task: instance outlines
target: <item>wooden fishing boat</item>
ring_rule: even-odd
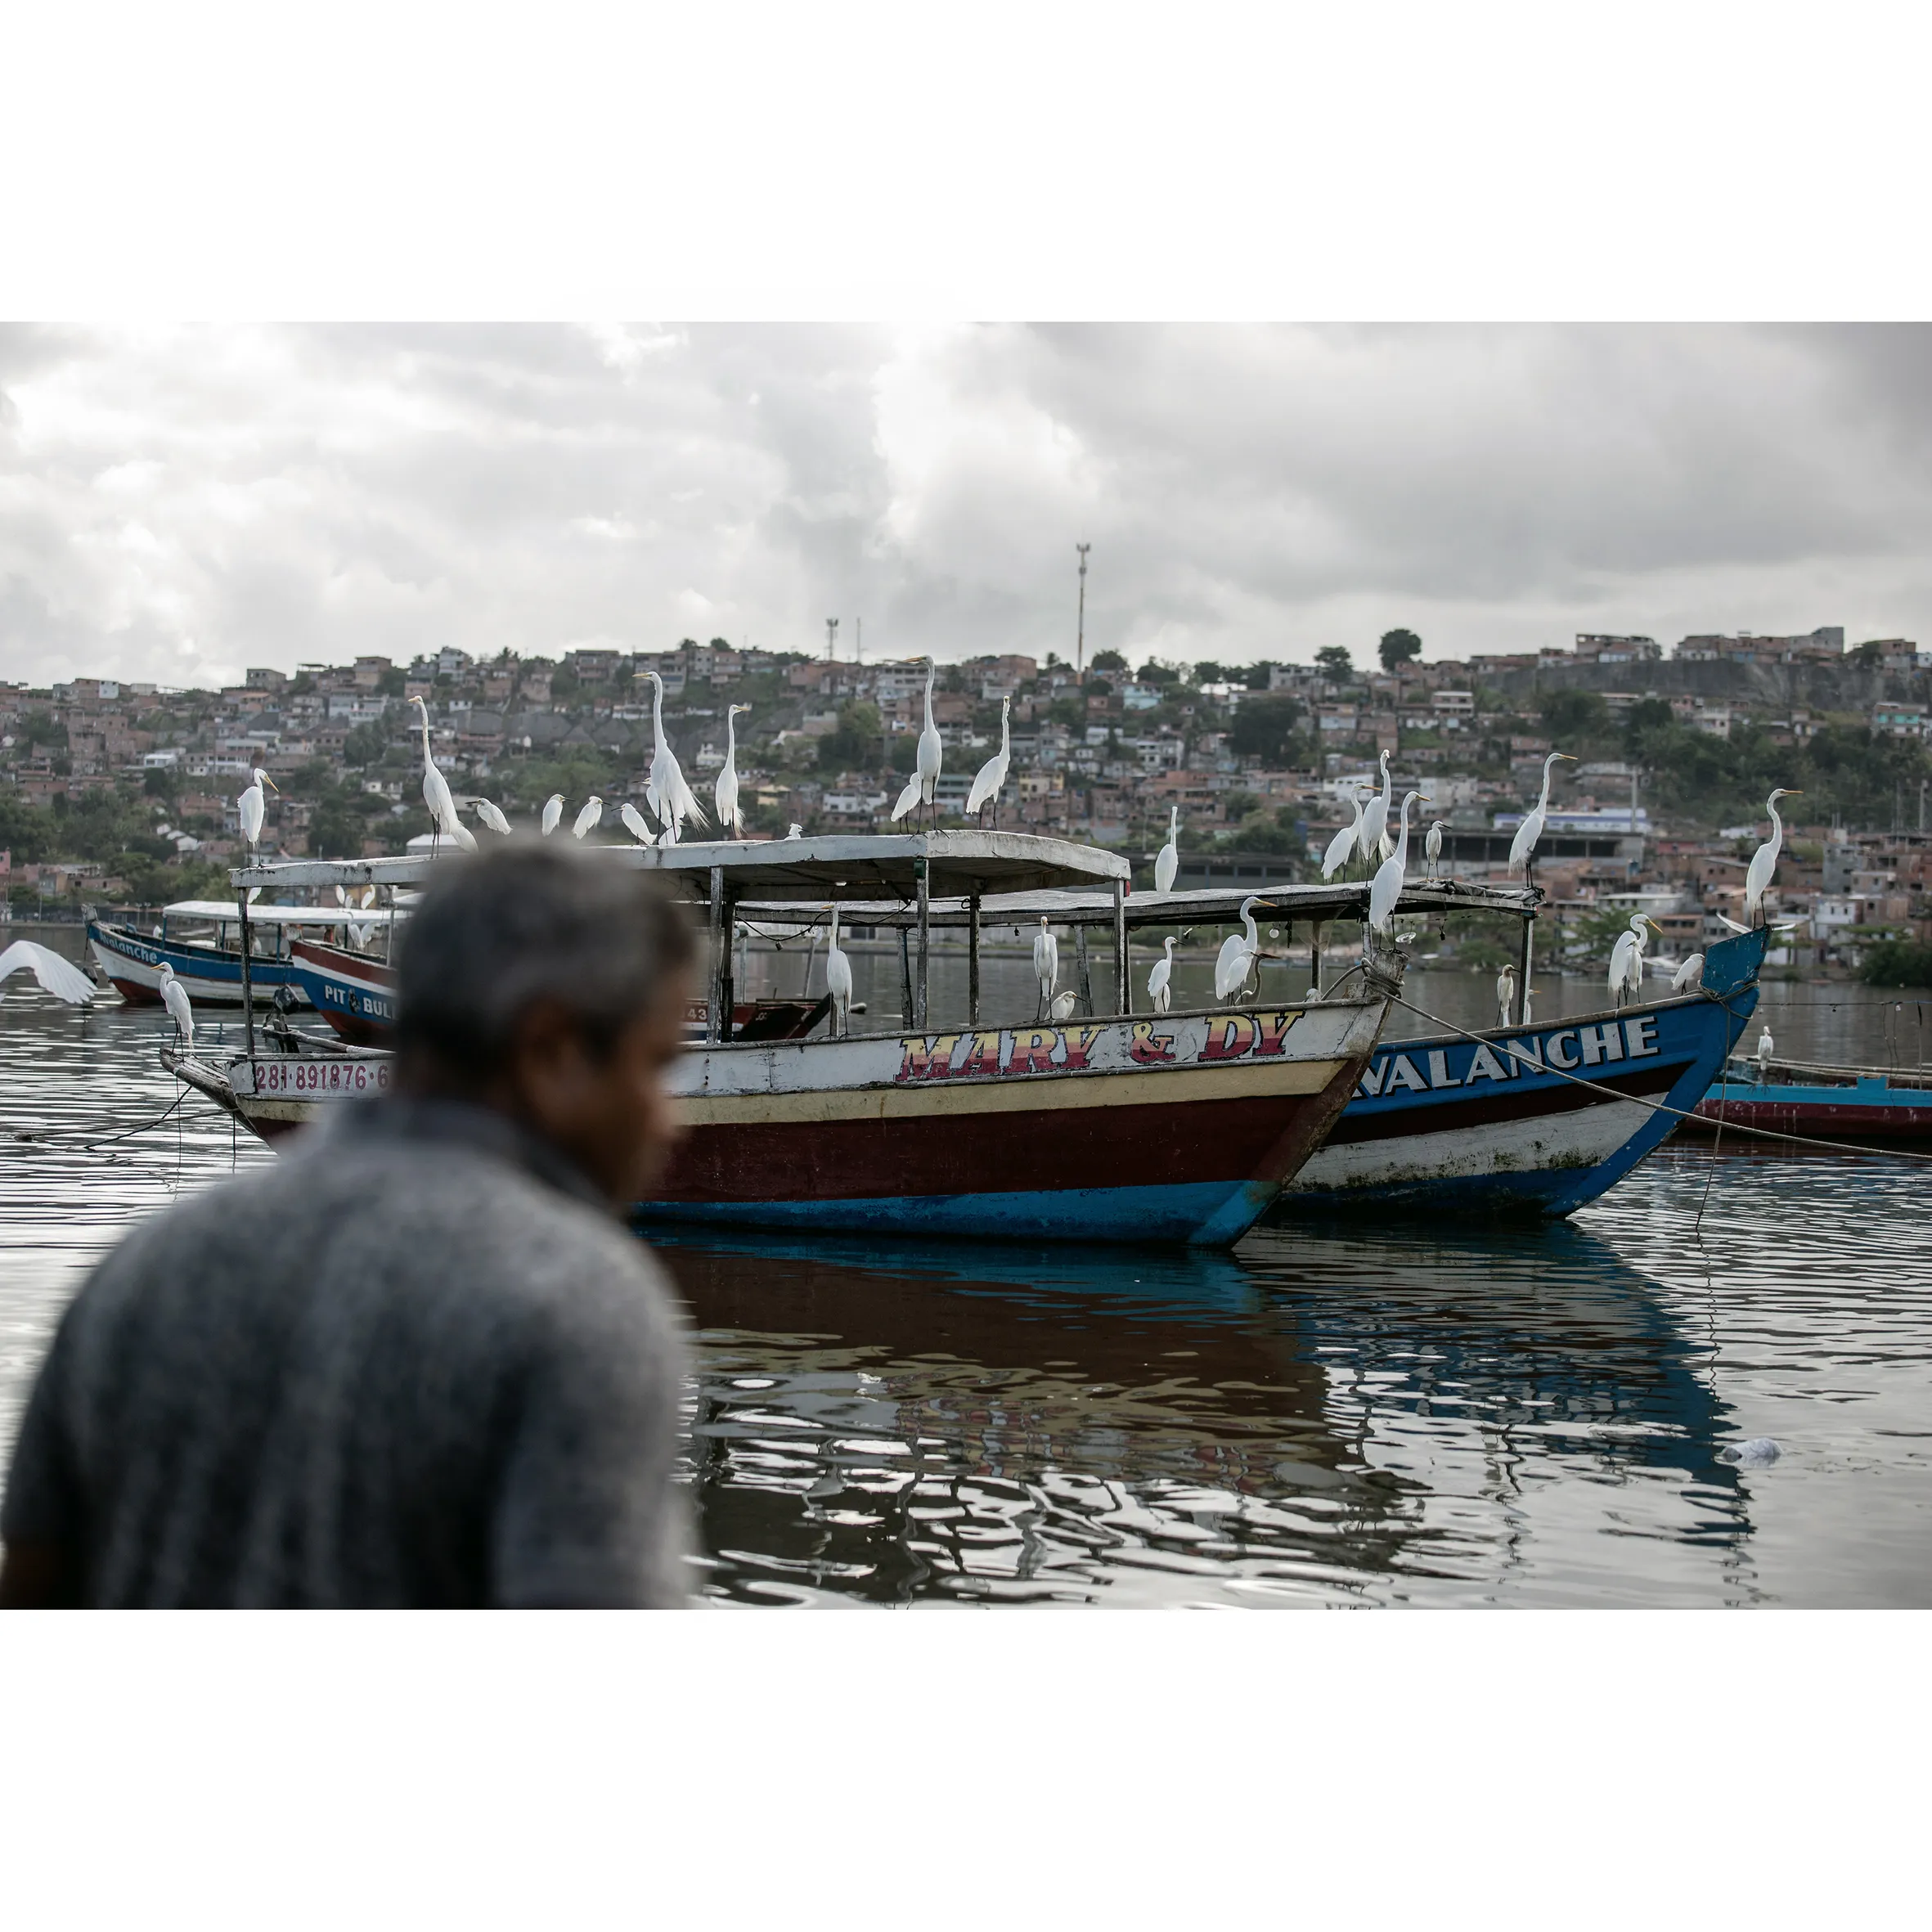
[[[1681,1124],[1681,1115],[1696,1107],[1755,1009],[1767,934],[1761,929],[1719,942],[1708,950],[1701,992],[1542,1024],[1436,1035],[1386,1044],[1378,1050],[1324,1147],[1285,1187],[1275,1217],[1360,1207],[1431,1214],[1566,1215],[1608,1190]]]
[[[917,835],[604,848],[610,863],[654,871],[705,914],[712,942],[706,1033],[674,1070],[689,1129],[658,1195],[637,1209],[646,1218],[802,1229],[1229,1244],[1253,1224],[1332,1126],[1368,1064],[1395,982],[1377,968],[1348,999],[1239,1000],[1222,1009],[1134,1017],[1129,993],[1129,927],[1198,921],[1233,895],[1186,894],[1127,901],[1127,863],[1115,853],[1022,834],[965,831]],[[849,1037],[762,1040],[735,1037],[732,932],[739,917],[836,902],[901,934],[907,995],[892,1031]],[[251,1019],[245,1050],[218,1069],[196,1063],[196,1084],[216,1077],[240,1117],[270,1138],[340,1100],[380,1088],[382,1055],[258,1040]],[[1028,918],[1044,899],[1076,937],[1080,1011],[1051,1024],[982,1016],[978,967],[981,923]],[[290,862],[236,871],[235,886],[326,887],[419,883],[434,860]],[[928,958],[934,927],[964,928],[969,967],[967,1011],[940,1022],[928,1013]],[[1274,888],[1269,903],[1310,919],[1361,918],[1366,886]],[[1111,928],[1098,992],[1089,932]],[[1469,904],[1471,893],[1442,889],[1443,903]]]
[[[167,964],[196,1009],[242,1007],[250,987],[257,997],[272,997],[282,988],[298,1008],[312,1003],[295,970],[293,951],[299,934],[342,931],[352,916],[339,908],[191,901],[166,905],[156,928],[146,932],[129,925],[91,919],[86,928],[87,940],[100,970],[126,1000],[137,1004],[160,1004],[160,968]],[[353,914],[356,926],[382,928],[392,917],[388,907]]]
[[[1687,1132],[1714,1134],[1721,1125],[1861,1143],[1895,1144],[1932,1142],[1932,1071],[1912,1071],[1733,1054],[1684,1125]],[[1741,1134],[1735,1145],[1754,1145]]]

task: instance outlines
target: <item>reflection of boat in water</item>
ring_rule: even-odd
[[[1327,1143],[1284,1189],[1275,1217],[1355,1207],[1435,1214],[1566,1215],[1604,1193],[1669,1134],[1703,1095],[1756,1005],[1758,969],[1768,936],[1763,928],[1710,946],[1701,993],[1530,1026],[1401,1040],[1381,1045]]]
[[[656,1229],[652,1238],[703,1333],[693,1451],[705,1533],[727,1589],[754,1594],[801,1585],[891,1602],[934,1593],[1105,1601],[1151,1572],[1309,1597],[1380,1598],[1516,1562],[1518,1460],[1602,1474],[1683,1471],[1700,1485],[1703,1539],[1727,1545],[1741,1532],[1736,1473],[1715,1458],[1729,1431],[1701,1348],[1655,1286],[1588,1233],[1564,1228],[1458,1238],[1314,1224],[1260,1233],[1238,1256],[1071,1250],[1061,1244],[927,1243]],[[1487,1542],[1471,1525],[1466,1479],[1436,1470],[1476,1467],[1480,1495],[1511,1515]]]
[[[1723,1125],[1859,1143],[1905,1143],[1932,1141],[1932,1072],[1739,1055],[1732,1057],[1699,1104],[1684,1130],[1710,1136]],[[1732,1152],[1768,1145],[1741,1135],[1723,1143]]]

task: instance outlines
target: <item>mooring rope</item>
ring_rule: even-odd
[[[1844,1141],[1790,1134],[1734,1121],[1727,1123],[1734,1132],[1758,1138],[1840,1152],[1853,1152],[1932,1163],[1932,1155],[1899,1148],[1867,1147]],[[1700,1118],[1694,1112],[1635,1095],[1550,1065],[1543,1069],[1564,1080],[1615,1099],[1687,1121]],[[1392,1002],[1436,1026],[1476,1044],[1491,1045],[1484,1036],[1418,1007],[1399,995],[1393,995]],[[1723,1006],[1728,1013],[1734,1011],[1720,995],[1708,992],[1703,996]],[[1394,1049],[1408,1043],[1397,1041],[1386,1043]]]

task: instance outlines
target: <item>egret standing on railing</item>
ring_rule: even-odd
[[[1673,976],[1672,988],[1674,994],[1683,994],[1701,989],[1705,961],[1704,953],[1700,951],[1692,955],[1678,964]]]
[[[1217,958],[1215,975],[1215,988],[1217,999],[1229,999],[1240,991],[1256,964],[1260,947],[1260,938],[1253,914],[1256,908],[1269,903],[1251,894],[1244,900],[1238,913],[1245,928],[1245,933],[1231,935],[1223,943]]]
[[[1040,986],[1040,1017],[1045,1018],[1054,1000],[1058,968],[1058,942],[1049,928],[1048,916],[1041,915],[1040,932],[1034,938],[1032,953],[1035,975]]]
[[[1425,850],[1429,877],[1432,878],[1437,876],[1446,821],[1435,820],[1430,826],[1425,839]]]
[[[479,821],[490,829],[501,835],[508,835],[511,829],[506,816],[494,802],[483,797],[474,797],[470,801],[471,806]]]
[[[1178,870],[1178,805],[1170,805],[1170,817],[1167,838],[1157,855],[1154,869],[1155,891],[1163,893],[1171,892]]]
[[[194,1041],[194,1018],[191,1002],[186,990],[176,977],[171,964],[164,961],[160,971],[160,991],[164,1004],[174,1022],[185,1050],[192,1051]]]
[[[1378,763],[1382,781],[1381,791],[1372,795],[1364,813],[1358,833],[1359,851],[1364,861],[1373,863],[1386,856],[1388,821],[1393,802],[1393,785],[1389,765],[1389,752],[1385,748],[1379,755]]]
[[[552,794],[544,805],[541,820],[541,836],[547,837],[555,832],[560,822],[564,804],[563,795],[559,793]]]
[[[627,800],[621,804],[619,815],[622,822],[640,845],[649,846],[654,843],[654,838],[646,820],[632,802]]]
[[[1346,863],[1363,838],[1364,802],[1373,795],[1358,788],[1352,789],[1350,801],[1353,822],[1334,834],[1325,851],[1322,868],[1323,879],[1332,878]]]
[[[1745,887],[1745,909],[1747,927],[1760,923],[1763,897],[1772,883],[1783,841],[1784,826],[1776,806],[1778,798],[1804,794],[1800,792],[1785,788],[1773,789],[1767,801],[1767,811],[1773,826],[1771,838],[1756,851],[1748,865]]]
[[[422,790],[425,805],[432,819],[436,839],[447,835],[464,849],[474,850],[474,838],[461,824],[448,784],[432,757],[427,703],[420,695],[412,700],[420,709],[422,735],[424,769]]]
[[[1408,846],[1409,809],[1414,802],[1431,802],[1425,794],[1412,790],[1405,795],[1401,811],[1400,834],[1391,856],[1379,867],[1371,886],[1368,923],[1373,928],[1386,935],[1404,883]]]
[[[985,807],[991,806],[995,829],[1000,796],[1008,779],[1010,763],[1010,736],[1009,729],[1010,696],[1002,699],[1000,750],[981,768],[973,782],[966,802],[966,816],[980,814],[983,821]]]
[[[838,946],[838,907],[834,902],[826,959],[826,986],[833,1003],[834,1029],[838,1038],[847,1035],[853,986],[851,968],[847,955]]]
[[[1508,872],[1512,874],[1525,871],[1544,829],[1549,799],[1552,766],[1558,759],[1574,761],[1572,755],[1553,752],[1545,757],[1541,791],[1538,802],[1525,818],[1512,839],[1508,860]]]
[[[1498,1026],[1505,1028],[1511,1026],[1517,973],[1513,964],[1506,964],[1498,974],[1495,982],[1495,991],[1499,1007]]]
[[[693,795],[665,735],[662,715],[663,681],[656,671],[648,672],[653,685],[654,750],[646,789],[646,801],[654,814],[665,827],[667,842],[676,843],[684,819],[690,817],[701,829],[708,829],[709,822]]]
[[[1768,1026],[1762,1027],[1756,1045],[1755,1051],[1757,1062],[1761,1070],[1768,1067],[1774,1051],[1772,1039]]]
[[[581,840],[600,823],[604,803],[600,797],[593,794],[581,810],[573,824],[573,833],[575,838]]]
[[[727,752],[725,763],[718,775],[714,789],[714,798],[720,824],[736,839],[744,837],[739,799],[739,779],[735,766],[735,717],[739,713],[749,712],[750,705],[739,703],[727,706]]]
[[[252,784],[239,795],[237,801],[240,825],[245,838],[252,852],[258,843],[265,818],[265,801],[264,787],[278,790],[264,771],[255,769],[252,772]]]
[[[31,971],[43,989],[70,1004],[89,1004],[97,989],[85,973],[70,961],[43,945],[24,940],[13,942],[0,953],[0,1000],[4,1000],[6,981],[16,971]]]
[[[1164,941],[1164,957],[1156,963],[1149,974],[1147,988],[1155,1011],[1165,1014],[1170,1007],[1173,951],[1176,942],[1175,936],[1169,936]]]
[[[1634,913],[1629,922],[1629,930],[1619,936],[1613,948],[1607,975],[1608,988],[1615,1006],[1620,1008],[1627,999],[1634,999],[1641,995],[1644,950],[1647,937],[1646,928],[1654,924],[1644,913]]]

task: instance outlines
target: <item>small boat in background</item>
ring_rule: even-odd
[[[236,902],[187,901],[164,906],[158,928],[148,932],[125,924],[91,919],[85,928],[88,945],[100,970],[126,1000],[135,1004],[161,1004],[160,968],[168,964],[195,1008],[244,1006],[245,978],[240,935],[244,927],[243,908]],[[296,973],[292,951],[298,934],[339,932],[344,938],[353,915],[342,909],[259,903],[245,907],[245,926],[249,937],[248,978],[257,998],[272,997],[284,987],[297,1007],[315,1004]],[[355,912],[352,919],[357,928],[381,929],[392,917],[388,907]]]
[[[1685,1131],[1715,1134],[1720,1125],[1857,1143],[1932,1142],[1932,1071],[1916,1071],[1733,1055],[1684,1126]],[[1737,1145],[1757,1144],[1741,1136]]]

